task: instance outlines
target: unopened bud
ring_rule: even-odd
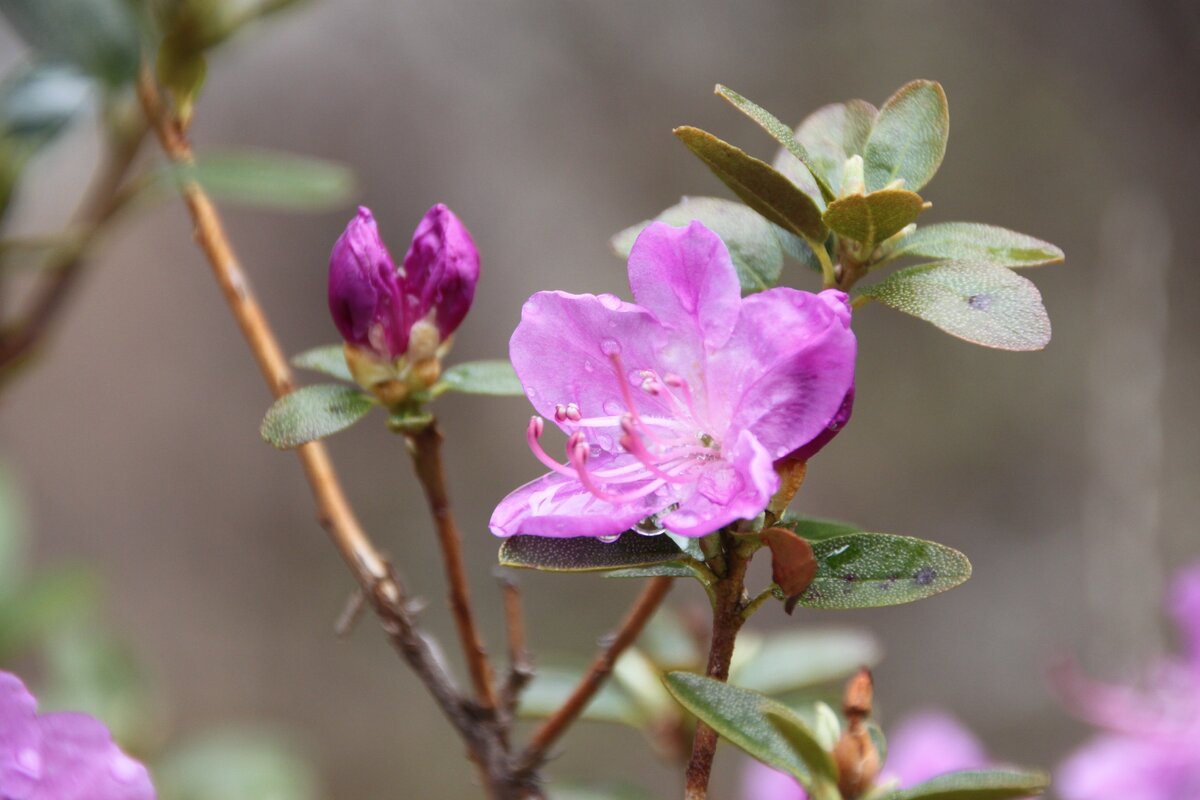
[[[866,190],[864,176],[864,163],[861,155],[856,154],[849,157],[845,162],[840,197],[846,197],[852,195],[863,195]]]
[[[469,231],[454,213],[443,204],[436,204],[422,218],[414,234],[411,245],[403,260],[403,280],[412,321],[431,319],[443,342],[458,328],[471,306],[480,270],[479,254]]]
[[[848,800],[855,800],[873,786],[880,772],[881,762],[879,753],[866,722],[872,711],[873,699],[873,680],[870,671],[864,668],[848,680],[843,697],[843,711],[848,724],[832,751],[839,775],[838,786],[842,796]]]
[[[382,358],[390,360],[402,354],[407,347],[408,331],[403,314],[402,291],[394,264],[380,236],[373,216],[367,208],[361,207],[336,242],[330,256],[328,282],[328,303],[333,320],[346,344],[369,349]]]

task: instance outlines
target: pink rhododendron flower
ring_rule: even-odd
[[[898,726],[889,738],[887,758],[878,782],[897,781],[900,787],[907,788],[949,772],[983,768],[990,764],[979,741],[954,718],[942,712],[931,711],[909,717]],[[745,800],[807,800],[807,792],[790,776],[754,760],[743,773],[741,797]]]
[[[1059,689],[1074,712],[1103,731],[1059,766],[1056,785],[1064,800],[1193,800],[1200,797],[1200,563],[1177,574],[1167,604],[1184,638],[1184,657],[1161,659],[1150,667],[1144,679],[1144,688],[1098,683],[1087,678],[1072,664],[1064,665],[1056,674]]]
[[[381,237],[372,213],[363,206],[336,242],[331,253],[328,284],[328,304],[335,324],[346,342],[369,350],[387,362],[407,354],[413,345],[430,352],[415,354],[418,360],[426,358],[457,329],[470,307],[479,275],[479,256],[469,231],[445,205],[433,205],[419,223],[401,269],[397,269]]]
[[[702,536],[739,519],[752,518],[763,511],[779,483],[772,464],[822,436],[836,421],[853,383],[856,347],[846,295],[833,289],[816,294],[778,287],[742,298],[733,264],[721,238],[696,221],[681,229],[654,222],[638,237],[627,264],[635,305],[613,297],[542,291],[528,300],[510,344],[511,360],[532,404],[542,416],[552,418],[568,436],[565,464],[550,457],[539,444],[544,425],[541,416],[532,419],[528,432],[529,447],[552,472],[512,492],[496,509],[489,524],[496,535],[616,536],[641,521],[683,536]]]
[[[145,767],[122,752],[103,723],[85,714],[66,712],[37,715],[35,699],[15,675],[0,671],[0,798],[7,800],[154,800],[155,792]]]

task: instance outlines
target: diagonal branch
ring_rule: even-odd
[[[590,668],[564,704],[535,731],[526,750],[518,762],[518,770],[533,770],[538,768],[544,760],[548,750],[585,709],[600,688],[620,656],[636,639],[660,605],[673,584],[674,579],[670,577],[655,577],[650,579],[618,630],[596,656]]]

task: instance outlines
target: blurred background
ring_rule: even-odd
[[[483,255],[484,279],[450,360],[503,357],[523,299],[541,288],[628,294],[623,267],[607,248],[609,235],[692,194],[729,194],[671,135],[672,126],[696,124],[769,160],[771,141],[710,92],[722,81],[793,123],[825,103],[861,96],[877,104],[913,77],[941,80],[950,99],[951,135],[946,160],[924,196],[935,204],[921,221],[976,220],[1049,239],[1067,252],[1067,263],[1024,273],[1038,283],[1054,323],[1054,340],[1044,353],[1014,354],[980,349],[877,305],[854,318],[861,349],[855,419],[813,463],[796,508],[880,530],[921,536],[960,548],[975,562],[974,578],[951,595],[870,613],[764,611],[755,628],[854,623],[877,633],[886,650],[875,680],[884,720],[932,704],[953,710],[1005,761],[1051,766],[1086,734],[1058,708],[1044,676],[1052,660],[1074,652],[1096,673],[1119,678],[1170,641],[1159,598],[1171,569],[1200,556],[1194,522],[1200,512],[1200,428],[1196,422],[1199,275],[1185,253],[1200,175],[1200,10],[1191,2],[834,2],[678,0],[609,2],[312,0],[244,34],[213,55],[192,133],[198,152],[234,145],[278,148],[350,164],[396,255],[429,205],[444,200],[468,223]],[[35,569],[82,564],[98,581],[102,624],[128,642],[165,709],[155,723],[173,738],[248,719],[271,724],[302,750],[319,772],[321,797],[476,797],[458,742],[369,619],[344,641],[331,628],[353,584],[316,521],[298,465],[259,440],[258,425],[270,399],[193,242],[183,208],[173,199],[133,216],[104,240],[41,360],[3,393],[0,457],[23,510]],[[494,653],[502,650],[489,511],[510,488],[542,472],[524,446],[526,402],[449,396],[438,407],[476,594]],[[291,353],[336,340],[325,306],[326,256],[352,210],[296,216],[227,206],[226,222],[263,303]],[[435,543],[400,441],[367,423],[329,441],[363,521],[429,603],[427,628],[453,642]],[[633,582],[529,573],[522,576],[536,655],[588,654],[636,594]],[[96,135],[84,124],[36,157],[10,212],[9,229],[28,236],[62,227],[97,157]],[[627,777],[671,797],[679,780],[637,737],[611,726],[579,724],[550,768],[555,777]],[[0,70],[21,62],[25,47],[0,19]],[[738,759],[722,747],[717,796],[731,792]],[[675,607],[704,603],[691,582],[672,592]],[[818,280],[795,266],[784,280],[813,290]]]

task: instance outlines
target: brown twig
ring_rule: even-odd
[[[506,637],[508,648],[509,670],[499,698],[499,705],[505,714],[513,715],[521,693],[533,676],[534,672],[527,644],[520,588],[514,579],[502,575],[501,580],[504,604]]]
[[[720,538],[726,555],[727,568],[715,587],[716,602],[714,606],[712,635],[706,672],[707,677],[722,681],[727,681],[737,635],[746,619],[743,612],[746,603],[744,581],[750,559],[733,535],[722,531]],[[716,732],[703,721],[698,721],[693,741],[692,755],[685,776],[685,800],[705,800],[718,738]]]
[[[419,432],[407,434],[407,438],[418,478],[424,490],[434,520],[446,570],[451,607],[477,700],[484,711],[493,711],[496,707],[495,688],[493,682],[492,669],[473,613],[466,570],[462,552],[462,538],[454,518],[449,500],[441,454],[442,435],[435,420]]]
[[[148,133],[148,126],[140,121],[133,130],[112,134],[105,160],[87,192],[69,229],[77,232],[52,251],[42,269],[42,275],[27,309],[19,322],[0,336],[0,385],[12,377],[34,352],[52,326],[54,320],[64,307],[65,301],[84,271],[86,252],[105,226],[123,206],[129,195],[123,194],[121,189]]]
[[[514,778],[502,732],[473,713],[417,627],[407,606],[403,586],[360,524],[347,500],[324,445],[316,441],[296,448],[316,504],[318,518],[352,572],[393,645],[429,691],[440,709],[466,742],[471,756],[479,766],[488,795],[499,800],[514,800],[537,795],[535,775]],[[293,391],[293,378],[284,354],[248,284],[211,200],[196,181],[184,177],[179,187],[195,225],[197,242],[206,255],[216,279],[273,396],[280,397]],[[168,114],[149,69],[144,65],[138,84],[138,97],[167,157],[176,164],[193,164],[193,152],[179,124]]]
[[[674,579],[669,577],[655,577],[650,579],[618,630],[598,653],[590,668],[564,704],[535,731],[527,748],[518,763],[518,770],[534,770],[543,762],[549,749],[584,710],[600,688],[620,656],[638,637],[646,624],[658,608],[673,584]]]

